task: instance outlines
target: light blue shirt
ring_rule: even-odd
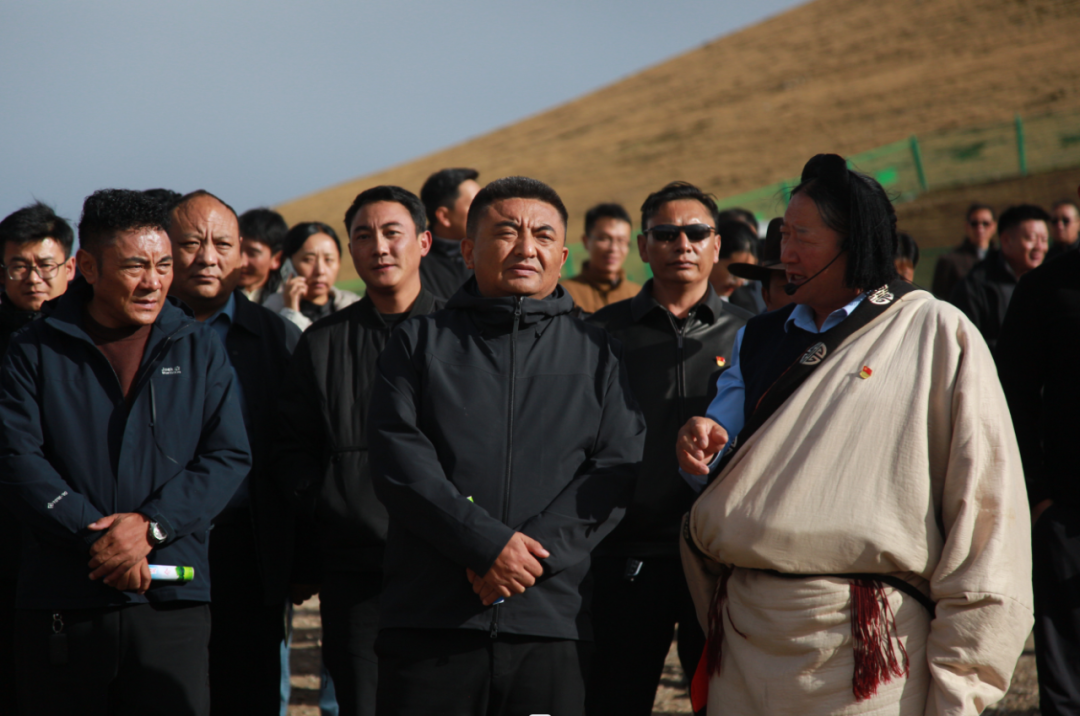
[[[717,393],[706,412],[706,416],[721,425],[727,431],[730,441],[734,439],[745,425],[745,384],[739,360],[745,327],[737,332],[733,345],[731,365],[717,379]],[[813,311],[808,305],[798,304],[784,324],[785,333],[793,325],[812,334],[824,333],[844,321],[867,296],[861,292],[854,300],[829,314],[819,330]],[[707,483],[707,476],[691,475],[679,469],[682,476],[695,491],[700,492]],[[727,450],[726,445],[709,466],[711,471]]]

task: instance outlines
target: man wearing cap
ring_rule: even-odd
[[[761,286],[761,295],[767,311],[774,311],[793,302],[794,298],[784,291],[787,280],[785,270],[780,258],[781,227],[784,219],[778,217],[770,221],[765,239],[761,264],[739,263],[732,263],[727,267],[730,273],[741,278],[759,282]]]
[[[595,602],[603,607],[594,611],[596,650],[587,695],[588,714],[651,715],[655,692],[677,623],[682,667],[692,675],[703,647],[704,636],[696,620],[678,556],[678,524],[695,495],[680,475],[672,447],[681,424],[692,416],[705,414],[717,379],[731,360],[734,337],[752,314],[719,298],[708,282],[723,240],[715,232],[717,209],[712,197],[686,183],[672,183],[648,197],[642,207],[642,233],[637,240],[640,257],[652,267],[653,276],[635,297],[604,307],[589,320],[603,326],[622,344],[632,391],[645,416],[647,431],[642,467],[626,518],[601,545],[593,560]]]

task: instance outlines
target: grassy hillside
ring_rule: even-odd
[[[395,183],[417,191],[429,173],[445,166],[472,166],[482,170],[481,181],[519,173],[546,180],[561,193],[571,213],[571,240],[577,240],[584,211],[598,201],[619,200],[634,212],[648,193],[674,178],[694,182],[721,196],[737,194],[794,175],[809,156],[822,151],[853,154],[918,133],[1010,119],[1017,112],[1028,114],[1080,108],[1080,14],[1075,0],[912,0],[900,4],[879,0],[817,0],[709,44],[581,98],[446,150],[291,201],[279,207],[289,222],[318,219],[341,227],[344,210],[359,191],[379,183]]]

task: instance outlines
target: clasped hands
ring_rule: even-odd
[[[523,593],[529,587],[533,586],[544,571],[543,565],[538,561],[551,555],[537,540],[519,532],[515,532],[486,574],[480,576],[467,567],[466,575],[474,591],[478,595],[485,606],[489,606],[501,598],[508,598],[514,595]]]
[[[143,595],[151,585],[151,579],[147,558],[152,548],[148,538],[149,519],[140,513],[120,513],[104,517],[87,526],[92,530],[106,532],[90,548],[91,559],[89,563],[91,580],[102,579],[105,584],[121,591],[133,591]]]

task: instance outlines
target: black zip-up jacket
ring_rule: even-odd
[[[460,628],[554,638],[591,639],[589,555],[621,518],[634,486],[646,427],[631,393],[617,342],[606,332],[570,316],[574,303],[560,286],[544,300],[480,297],[473,278],[450,301],[445,310],[406,322],[392,337],[380,360],[369,412],[373,482],[390,518],[381,604],[381,627]],[[535,538],[551,553],[539,583],[502,604],[485,608],[467,580],[466,567],[485,575],[515,530]]]
[[[10,300],[5,293],[0,292],[0,358],[5,354],[13,335],[41,315],[41,311],[28,311],[17,308]]]
[[[427,255],[422,258],[420,266],[421,281],[424,288],[444,301],[455,295],[462,286],[474,273],[466,267],[460,248],[460,242],[433,237],[431,249]]]
[[[250,506],[245,515],[250,521],[255,540],[262,591],[262,602],[267,605],[281,605],[287,597],[290,578],[289,566],[293,557],[293,512],[291,502],[280,489],[270,470],[276,437],[275,410],[278,394],[290,361],[290,355],[300,339],[300,331],[292,322],[248,299],[239,289],[234,292],[236,304],[232,324],[227,334],[226,349],[242,388],[243,399],[246,403],[246,429],[252,456],[252,466],[248,479]]]
[[[1080,451],[1076,444],[1080,426],[1080,375],[1076,367],[1076,357],[1080,352],[1080,251],[1070,251],[1058,259],[1033,270],[1021,278],[1008,309],[995,353],[1001,384],[1008,402],[1023,464],[1031,506],[1049,498],[1073,510],[1080,510]]]
[[[623,520],[599,548],[603,554],[639,557],[659,555],[677,556],[680,521],[696,496],[679,473],[675,447],[678,430],[693,416],[703,416],[716,392],[716,380],[732,361],[732,349],[736,334],[753,314],[720,299],[711,288],[682,322],[653,299],[651,278],[635,297],[605,307],[590,317],[588,321],[604,327],[622,344],[632,391],[644,414],[647,426],[643,462],[632,502]]]
[[[392,333],[368,296],[360,301],[316,323],[304,332],[281,390],[277,420],[279,427],[275,471],[281,486],[303,506],[303,526],[317,525],[318,543],[304,539],[305,552],[298,554],[299,561],[306,564],[307,580],[319,582],[316,566],[335,571],[381,572],[388,521],[386,511],[373,492],[368,452],[367,409],[376,373],[376,362]],[[442,307],[444,302],[423,289],[409,312],[409,317],[426,315]]]
[[[130,409],[112,366],[82,328],[82,315],[93,288],[78,279],[47,313],[15,338],[7,353],[0,379],[0,499],[24,521],[17,603],[20,608],[91,608],[177,600],[210,601],[207,543],[212,518],[222,510],[252,465],[232,369],[219,338],[185,313],[177,300],[169,298],[152,327],[141,365],[131,388]],[[137,511],[163,527],[169,539],[147,555],[151,564],[194,566],[195,576],[191,583],[155,582],[144,596],[120,591],[88,578],[89,547],[102,535],[86,527],[105,515]]]
[[[1008,306],[1017,283],[1017,278],[1001,251],[992,251],[982,262],[975,265],[965,278],[954,287],[948,300],[967,315],[980,331],[991,350],[995,347]]]

